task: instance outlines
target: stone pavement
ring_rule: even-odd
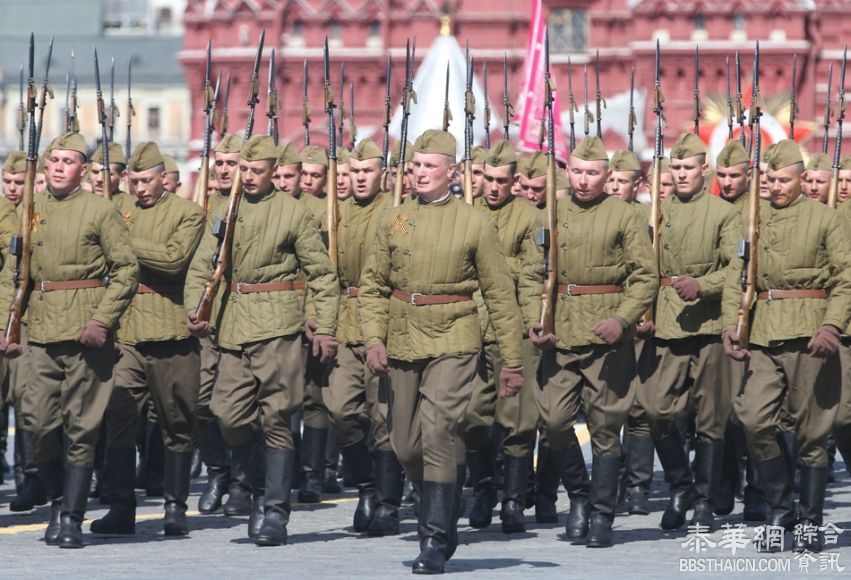
[[[218,515],[201,516],[194,511],[202,485],[200,480],[193,482],[189,538],[164,539],[161,529],[161,499],[140,498],[136,537],[99,537],[85,533],[86,549],[74,551],[45,546],[41,540],[48,511],[46,506],[24,514],[11,514],[7,507],[15,492],[10,481],[0,487],[0,578],[172,578],[410,578],[410,564],[418,552],[415,523],[411,508],[403,508],[402,535],[390,538],[365,538],[353,533],[350,526],[357,495],[350,491],[315,505],[294,505],[289,531],[289,545],[278,548],[257,548],[245,537],[247,518]],[[490,530],[471,530],[462,518],[459,550],[447,566],[447,572],[462,578],[658,578],[690,576],[701,578],[739,577],[784,578],[811,576],[851,578],[851,478],[838,459],[835,484],[829,487],[825,519],[846,531],[820,556],[795,556],[789,549],[778,555],[759,555],[751,545],[741,546],[753,537],[753,528],[720,530],[706,536],[689,535],[686,530],[666,534],[657,527],[667,499],[660,466],[656,466],[652,499],[656,512],[647,516],[619,516],[615,523],[615,548],[593,550],[561,540],[568,499],[562,490],[559,497],[561,524],[535,525],[533,510],[527,510],[527,533],[508,537],[500,532],[498,516]],[[90,500],[87,517],[94,519],[106,512],[97,500]],[[732,516],[719,518],[719,525],[740,523],[741,503]],[[585,431],[583,451],[590,468],[590,449]]]

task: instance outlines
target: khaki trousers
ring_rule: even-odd
[[[323,398],[323,388],[327,383],[328,366],[320,362],[312,353],[312,346],[309,342],[303,351],[304,369],[303,385],[304,399],[302,409],[304,425],[315,429],[327,429],[331,427],[330,415]]]
[[[211,408],[212,393],[218,372],[220,357],[220,351],[215,341],[214,334],[205,338],[200,339],[200,382],[195,413],[198,423],[203,423],[211,421],[215,418]]]

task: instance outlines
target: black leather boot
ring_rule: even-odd
[[[488,445],[479,449],[468,449],[466,455],[474,491],[474,500],[469,515],[469,526],[475,529],[483,529],[488,527],[492,524],[493,509],[497,502],[497,494],[494,484],[494,458],[491,446]]]
[[[60,548],[74,549],[83,548],[83,543],[81,525],[83,521],[87,503],[93,468],[76,465],[69,463],[66,466],[65,484],[62,501],[62,510],[60,520],[60,529],[58,537],[58,544]]]
[[[192,459],[190,471],[190,479],[194,480],[199,478],[203,467],[203,462],[200,451],[196,444],[192,452]]]
[[[222,508],[223,495],[227,493],[230,477],[230,461],[226,444],[217,420],[200,422],[196,430],[197,443],[200,457],[207,469],[207,482],[198,500],[198,509],[200,513],[205,514],[213,513]]]
[[[165,449],[164,508],[165,513],[163,523],[165,536],[188,536],[189,530],[186,514],[189,491],[190,475],[192,459],[192,451],[178,452]]]
[[[730,423],[725,431],[723,459],[721,465],[721,471],[718,489],[713,501],[715,515],[728,515],[734,510],[736,497],[739,493],[741,484],[741,447],[738,440],[740,436],[741,426]]]
[[[634,515],[647,515],[653,510],[648,498],[653,475],[654,449],[653,439],[648,436],[628,435],[626,466],[626,487],[624,506],[624,511]]]
[[[455,497],[453,507],[453,511],[448,534],[448,543],[446,557],[447,562],[453,556],[459,544],[458,527],[459,521],[465,510],[465,501],[463,492],[467,468],[466,464],[457,464],[456,470]]]
[[[455,484],[440,483],[425,481],[422,487],[422,514],[418,527],[420,543],[420,553],[415,560],[412,567],[412,574],[444,574],[445,563],[448,558],[447,554],[449,550],[449,535],[452,524],[456,492]]]
[[[557,495],[559,484],[559,474],[556,459],[552,454],[548,446],[538,444],[538,457],[536,469],[536,489],[534,505],[536,523],[558,523],[558,514],[556,508]]]
[[[767,520],[769,509],[763,492],[759,484],[757,472],[752,459],[749,454],[746,463],[746,484],[743,501],[744,505],[743,512],[743,520],[746,522],[763,522]]]
[[[797,520],[791,481],[789,477],[790,473],[785,455],[781,454],[771,459],[754,461],[770,512],[768,521],[769,525],[784,528],[787,532],[793,528]],[[763,545],[756,545],[760,551],[768,551],[772,552],[779,551],[780,546],[767,546]]]
[[[612,528],[617,500],[619,472],[621,461],[621,455],[601,456],[594,455],[592,461],[592,476],[590,492],[590,500],[591,508],[589,529],[585,545],[590,548],[612,547]]]
[[[794,492],[797,486],[795,485],[799,458],[799,449],[795,433],[791,431],[777,431],[777,437],[778,443],[786,461],[787,470],[789,474],[789,479],[792,483]]]
[[[62,507],[62,499],[64,487],[64,469],[62,457],[58,457],[50,462],[38,464],[39,475],[45,488],[47,498],[51,503],[51,514],[43,539],[47,545],[58,545],[59,539],[60,523]]]
[[[336,437],[335,429],[328,429],[328,433],[325,446],[325,466],[322,487],[322,492],[328,494],[338,494],[342,493],[343,489],[338,480],[338,470],[340,462],[340,449]]]
[[[799,522],[795,529],[795,534],[793,548],[795,552],[802,552],[807,551],[817,553],[822,550],[821,532],[817,529],[823,524],[823,511],[826,485],[829,467],[813,467],[803,464],[800,469],[801,477],[799,511]]]
[[[165,449],[161,431],[157,422],[148,422],[146,426],[145,463],[145,492],[147,497],[162,497],[164,492],[163,486],[165,463]]]
[[[136,501],[134,486],[136,459],[136,448],[108,448],[106,453],[108,465],[107,488],[111,501],[109,510],[103,517],[91,523],[90,531],[99,534],[131,535],[135,533],[135,523]]]
[[[21,451],[21,457],[23,480],[21,487],[16,496],[9,504],[9,511],[14,512],[31,511],[34,507],[44,505],[47,501],[47,496],[38,471],[38,467],[35,463],[32,436],[19,424],[16,431],[16,438],[21,440],[17,446]]]
[[[278,449],[266,448],[266,467],[263,523],[255,537],[255,544],[259,546],[281,546],[287,544],[287,526],[291,510],[290,499],[295,462],[295,451],[291,449]]]
[[[235,462],[231,460],[230,473],[230,484],[228,490],[228,498],[222,507],[223,513],[228,516],[240,516],[249,515],[251,510],[251,487],[242,468]]]
[[[361,533],[367,531],[374,517],[378,502],[373,467],[373,463],[368,446],[366,437],[362,437],[358,442],[339,448],[347,465],[348,465],[355,483],[358,489],[358,502],[353,519],[353,528],[355,532]]]
[[[500,514],[503,533],[509,534],[514,533],[521,533],[526,531],[524,511],[529,471],[529,463],[528,456],[516,457],[504,453],[505,478],[502,507]]]
[[[303,430],[300,456],[302,463],[303,475],[302,484],[299,490],[298,499],[299,503],[317,503],[321,501],[321,494],[325,464],[325,447],[328,433],[328,429],[317,429],[304,425]]]
[[[240,467],[245,476],[246,482],[251,487],[251,502],[248,525],[248,537],[253,540],[259,532],[263,524],[264,512],[265,459],[264,455],[265,447],[262,441],[262,433],[256,428],[253,438],[245,444],[231,447],[233,463]]]
[[[589,494],[590,486],[587,469],[580,445],[575,445],[562,449],[550,449],[550,453],[556,457],[557,464],[561,479],[570,499],[570,510],[568,514],[565,529],[567,538],[572,541],[584,540],[588,532],[590,508]]]
[[[694,478],[694,488],[695,492],[694,511],[690,523],[694,525],[706,526],[710,532],[715,529],[714,510],[714,502],[720,482],[725,448],[724,441],[716,441],[697,439],[695,443],[695,462],[696,466]]]
[[[686,520],[686,513],[692,506],[694,494],[692,480],[692,475],[685,450],[685,444],[678,430],[672,429],[666,435],[659,437],[654,437],[654,444],[665,473],[666,480],[669,485],[671,497],[661,520],[660,527],[664,530],[676,530],[683,526]]]
[[[402,469],[392,449],[376,449],[373,453],[374,458],[377,498],[378,496],[378,505],[367,532],[369,536],[379,537],[399,534],[399,508],[401,504],[403,485],[403,476]]]

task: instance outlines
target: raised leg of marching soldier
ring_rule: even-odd
[[[322,385],[326,380],[327,366],[319,362],[307,346],[305,350],[306,358],[305,366],[303,414],[303,427],[300,452],[303,474],[302,484],[298,494],[298,502],[303,503],[316,503],[321,500],[322,486],[325,470],[325,458],[326,442],[331,424],[328,412],[322,399]]]

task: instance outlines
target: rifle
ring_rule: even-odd
[[[572,153],[576,146],[575,131],[575,120],[574,113],[578,113],[579,109],[574,97],[572,82],[572,63],[569,54],[568,56],[567,70],[568,84],[568,101],[569,119],[570,149]]]
[[[221,117],[220,138],[221,140],[227,134],[229,123],[228,106],[231,87],[231,75],[229,70],[226,75],[225,88]]]
[[[383,168],[381,191],[387,191],[388,187],[388,178],[390,170],[389,163],[389,126],[391,118],[391,104],[390,87],[392,71],[392,66],[391,57],[388,51],[385,80],[385,89],[384,110],[383,127],[384,131],[383,135],[382,156],[382,170]]]
[[[541,299],[541,316],[540,323],[543,328],[543,334],[550,334],[554,333],[556,295],[558,284],[558,223],[556,189],[556,172],[553,112],[554,86],[550,73],[549,58],[549,43],[548,30],[545,30],[545,70],[544,74],[545,92],[545,98],[544,102],[545,114],[548,120],[547,141],[546,214],[545,227],[539,230],[537,244],[543,247],[545,255],[544,287]]]
[[[101,145],[103,152],[103,167],[102,171],[103,187],[103,194],[106,199],[112,200],[110,163],[109,158],[109,131],[107,114],[105,108],[100,80],[99,64],[96,47],[94,50],[94,65],[96,86],[98,122],[101,126],[102,132]]]
[[[699,81],[699,47],[695,45],[694,66],[694,81],[693,96],[694,108],[693,112],[694,120],[694,134],[699,135],[699,123],[701,112],[700,104]]]
[[[48,54],[42,86],[39,97],[38,104],[39,112],[36,130],[36,147],[40,144],[42,132],[44,115],[44,111],[46,104],[47,96],[52,100],[54,98],[54,94],[48,83],[49,79],[49,73],[54,41],[54,37],[51,37],[48,49]]]
[[[464,161],[464,199],[467,204],[473,205],[472,160],[473,123],[475,116],[475,100],[472,89],[473,77],[473,60],[469,52],[469,46],[467,46],[467,52],[466,56],[467,68],[465,98],[465,108]]]
[[[66,132],[79,132],[79,121],[77,115],[78,104],[77,93],[77,80],[75,68],[75,52],[72,47],[70,58],[71,63],[70,72],[71,86],[70,101],[66,118]]]
[[[24,72],[23,65],[20,65],[19,88],[19,106],[18,119],[19,145],[19,150],[24,150],[25,144],[25,135],[27,119],[26,107],[24,101]]]
[[[402,111],[401,133],[399,147],[399,157],[397,161],[396,174],[393,193],[393,207],[399,206],[402,202],[402,197],[405,172],[405,161],[408,127],[408,121],[410,113],[410,103],[412,99],[416,104],[416,95],[413,89],[413,73],[415,54],[415,43],[412,48],[409,40],[406,46],[406,68],[405,85],[403,90],[401,103]]]
[[[340,73],[339,110],[340,114],[339,137],[338,142],[342,148],[343,147],[344,139],[344,128],[346,112],[345,108],[344,91],[345,78],[344,69],[344,64],[340,63]]]
[[[350,125],[351,147],[352,151],[356,147],[357,141],[357,129],[355,121],[355,93],[354,84],[353,81],[350,85]]]
[[[823,124],[823,134],[822,153],[827,154],[828,150],[829,131],[829,127],[832,113],[831,94],[833,63],[829,63],[828,82],[826,94],[825,112]]]
[[[841,150],[843,130],[843,124],[845,108],[845,92],[844,88],[847,59],[847,44],[843,54],[843,59],[840,72],[840,82],[838,91],[837,124],[835,139],[834,161],[832,168],[832,173],[827,202],[828,206],[835,209],[837,206],[838,184],[841,161]]]
[[[242,181],[241,172],[236,171],[229,198],[228,207],[224,223],[218,220],[213,229],[214,234],[218,239],[217,247],[212,258],[212,272],[204,287],[199,303],[195,310],[195,319],[199,322],[210,322],[214,300],[221,282],[224,278],[231,259],[232,243],[237,221],[239,204],[242,196]],[[243,144],[249,140],[253,132],[256,105],[258,101],[259,85],[259,74],[265,35],[265,28],[261,33],[251,79],[248,89],[248,102],[249,112],[243,140]]]
[[[309,81],[307,60],[305,58],[303,68],[303,99],[302,122],[304,129],[304,147],[308,146],[310,143],[310,133],[311,113],[308,96],[308,85]]]
[[[21,204],[20,234],[11,238],[8,255],[17,257],[14,276],[15,291],[9,309],[9,318],[5,333],[5,339],[8,345],[21,344],[21,325],[32,284],[30,273],[31,249],[35,176],[38,163],[40,133],[36,126],[36,85],[34,75],[34,35],[30,34],[28,74],[26,97],[26,111],[28,127],[27,166]],[[45,104],[47,95],[52,95],[47,83],[52,56],[53,38],[51,38],[43,82],[41,90],[38,125],[42,125]]]
[[[794,132],[796,116],[800,112],[797,100],[797,89],[796,85],[797,81],[797,53],[793,57],[793,62],[791,86],[791,94],[789,118],[789,138],[794,140]]]
[[[504,53],[503,80],[503,99],[504,123],[503,127],[504,129],[504,138],[509,141],[510,133],[509,129],[510,121],[514,114],[512,105],[509,98],[508,87],[508,76],[507,53]]]
[[[128,62],[127,85],[127,96],[126,115],[127,127],[125,142],[125,155],[127,160],[129,161],[131,154],[131,140],[132,118],[136,113],[132,101],[131,93],[132,83],[132,59]]]
[[[210,78],[212,65],[211,50],[211,41],[208,41],[203,95],[205,103],[204,107],[205,123],[204,136],[201,155],[201,162],[199,170],[199,177],[196,186],[195,199],[203,209],[207,212],[207,192],[209,180],[209,160],[212,136],[215,123],[215,109],[219,85],[217,80],[215,91],[211,86]]]
[[[596,103],[596,114],[597,136],[598,138],[602,138],[602,130],[601,126],[602,116],[602,109],[607,108],[607,104],[601,93],[600,78],[600,72],[599,49],[596,52],[595,68],[596,88],[596,95],[595,99]]]
[[[333,264],[337,266],[337,236],[338,216],[337,193],[337,152],[335,118],[335,107],[333,91],[330,79],[330,63],[328,41],[326,36],[324,47],[324,110],[328,117],[328,132],[329,136],[328,155],[327,190],[326,200],[327,204],[327,243],[329,255]],[[341,84],[342,82],[343,70],[341,65]],[[341,126],[343,117],[341,113]]]
[[[450,66],[447,61],[445,84],[445,96],[443,118],[443,131],[448,131],[452,116],[450,108],[449,95]]]
[[[663,217],[661,209],[661,201],[660,197],[661,187],[662,162],[664,158],[663,133],[664,129],[664,96],[662,92],[660,80],[661,56],[659,42],[657,38],[655,60],[654,105],[654,112],[656,116],[654,147],[654,158],[651,181],[651,197],[649,223],[648,225],[654,254],[654,259],[658,269],[660,262],[661,246],[660,239]],[[642,323],[646,324],[654,321],[655,315],[655,309],[652,303],[643,317]]]
[[[740,129],[740,139],[743,146],[746,146],[746,138],[744,114],[744,107],[741,86],[741,70],[740,55],[737,50],[735,55],[736,77],[736,115]]]
[[[276,84],[277,75],[276,74],[276,68],[275,49],[273,48],[270,56],[267,95],[267,135],[271,136],[276,146],[278,145],[279,141],[278,112],[278,100]]]
[[[115,59],[111,58],[110,81],[110,103],[108,117],[109,137],[109,141],[112,142],[114,137],[114,131],[115,119],[120,116],[120,115],[115,103],[114,93],[115,85]]]
[[[761,105],[759,91],[759,44],[757,41],[754,65],[754,76],[751,108],[750,112],[753,131],[753,153],[751,157],[751,176],[748,203],[748,219],[746,239],[739,243],[738,255],[744,263],[740,280],[742,295],[737,312],[736,332],[738,336],[738,342],[733,346],[737,349],[748,349],[750,334],[750,310],[756,294],[758,245],[760,230],[759,206],[760,176],[761,134],[760,129]]]
[[[634,67],[631,67],[630,82],[630,99],[629,104],[628,127],[628,150],[633,152],[634,144],[633,134],[637,121],[634,105],[634,79],[635,71]]]
[[[484,100],[484,107],[483,118],[485,130],[485,147],[489,150],[491,146],[490,129],[491,112],[488,97],[488,84],[487,63],[483,63]]]
[[[728,56],[726,59],[726,90],[727,112],[728,140],[733,140],[733,102],[731,92],[730,63]]]
[[[65,101],[65,105],[63,109],[63,127],[67,129],[69,122],[70,101],[71,91],[71,75],[70,71],[66,71],[66,84]],[[26,123],[25,112],[23,116],[24,121],[22,122]],[[25,106],[21,108],[25,110]]]
[[[586,137],[590,135],[590,124],[594,122],[594,116],[589,107],[588,94],[588,84],[587,63],[583,68],[583,75],[584,89],[583,93],[584,97],[584,133]]]

